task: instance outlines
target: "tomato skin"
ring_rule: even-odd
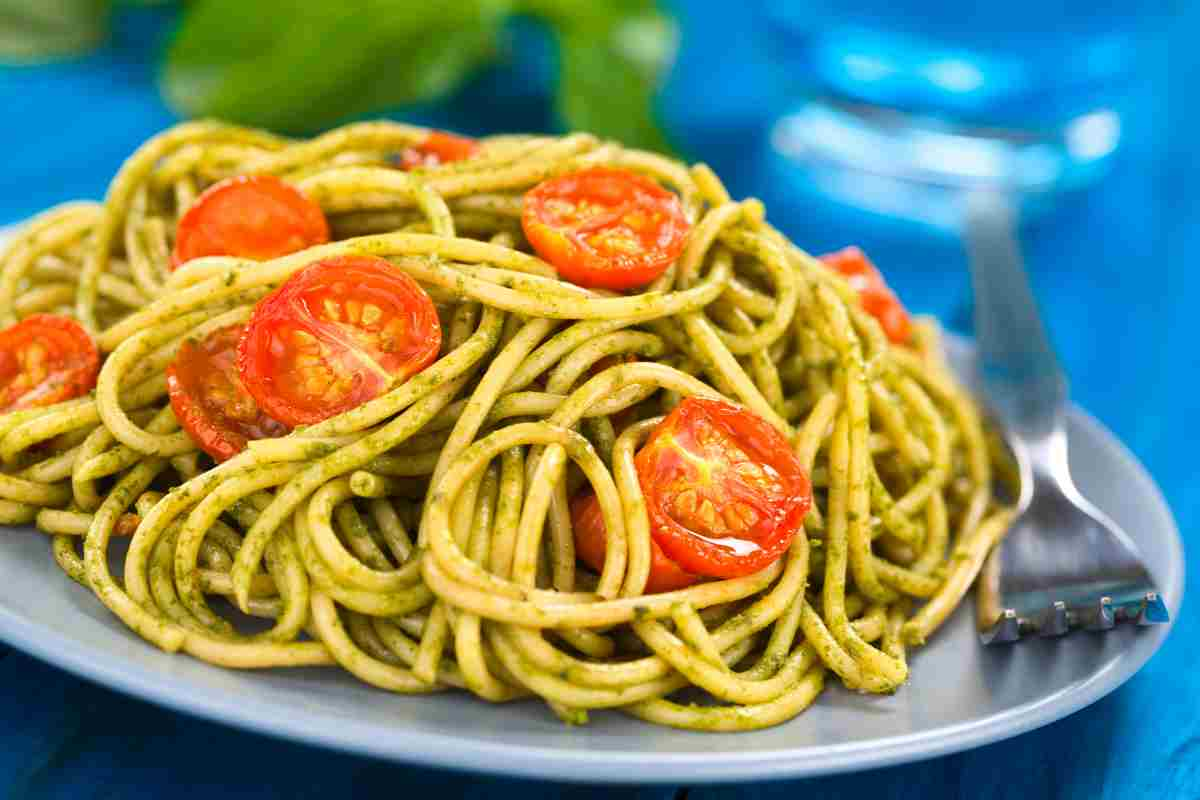
[[[811,504],[811,484],[786,439],[768,423],[746,409],[723,400],[687,397],[656,427],[634,460],[645,495],[652,533],[665,555],[687,572],[708,577],[733,578],[755,573],[777,560],[789,546]]]
[[[823,262],[847,278],[851,286],[858,292],[863,308],[878,320],[890,341],[902,345],[911,339],[912,327],[911,318],[901,302],[887,284],[880,272],[859,247],[851,246],[819,257]]]
[[[217,182],[204,191],[187,210],[179,221],[171,262],[172,270],[191,259],[204,256],[223,255],[262,260],[269,260],[329,241],[330,235],[328,223],[320,207],[295,187],[271,175],[240,175]]]
[[[594,493],[587,491],[575,497],[570,505],[577,557],[598,573],[603,570],[606,548],[606,530],[600,505]],[[699,581],[700,577],[686,572],[664,554],[660,546],[651,539],[651,567],[644,592],[651,595],[689,587]]]
[[[259,302],[238,345],[238,369],[248,392],[268,415],[290,426],[312,424],[356,407],[384,393],[397,382],[420,371],[436,359],[441,345],[441,325],[431,297],[411,278],[384,259],[371,256],[338,256],[316,261],[293,274],[283,285]]]
[[[95,386],[100,366],[100,356],[94,340],[79,323],[67,317],[45,314],[32,314],[16,324],[0,332],[0,413],[50,405],[84,395]]]
[[[177,421],[199,447],[220,463],[245,450],[248,441],[282,436],[288,433],[289,428],[261,411],[245,389],[238,373],[236,361],[237,346],[244,329],[243,325],[230,325],[212,332],[200,342],[185,341],[167,370],[167,385],[170,402]]]
[[[541,257],[555,267],[561,277],[583,287],[625,290],[644,286],[660,276],[682,252],[691,228],[678,197],[652,180],[629,170],[595,167],[549,179],[524,194],[521,223],[526,237]]]
[[[440,130],[432,130],[420,144],[406,148],[400,155],[398,165],[401,169],[410,170],[425,167],[432,167],[473,157],[480,147],[476,140]]]

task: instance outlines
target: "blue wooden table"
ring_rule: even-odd
[[[1192,569],[1183,613],[1163,650],[1121,690],[1064,720],[1007,742],[918,764],[809,781],[723,787],[591,788],[467,776],[391,765],[274,740],[186,717],[95,687],[16,652],[0,651],[0,796],[17,798],[202,798],[395,797],[430,790],[440,798],[475,796],[668,798],[686,793],[694,800],[738,800],[748,797],[908,799],[1200,798],[1200,605],[1200,568]],[[1194,144],[1200,117],[1193,90],[1200,78],[1200,51],[1192,41],[1200,26],[1200,10],[1186,10],[1159,54],[1153,77],[1127,124],[1125,148],[1106,182],[1027,226],[1023,236],[1034,279],[1078,402],[1114,430],[1157,477],[1188,543],[1200,526],[1200,462],[1196,454],[1200,416],[1200,269],[1200,162]],[[910,307],[939,314],[954,330],[969,331],[965,258],[960,242],[935,232],[842,209],[813,198],[801,176],[771,154],[764,134],[772,99],[769,71],[744,21],[685,13],[681,61],[663,95],[663,113],[682,147],[726,176],[735,194],[763,197],[773,220],[806,247],[819,251],[857,241],[875,255]],[[100,197],[110,175],[142,139],[175,120],[154,91],[151,58],[171,20],[164,12],[144,11],[122,17],[109,47],[80,61],[0,71],[0,153],[0,223],[12,222],[69,197]],[[522,61],[483,76],[448,105],[408,113],[421,121],[472,130],[535,129],[551,124],[545,105],[545,71]],[[711,69],[713,52],[722,53],[721,70]]]

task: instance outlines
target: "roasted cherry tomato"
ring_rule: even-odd
[[[204,256],[225,255],[265,261],[329,241],[329,227],[321,208],[292,185],[270,175],[242,175],[223,180],[206,189],[185,212],[178,225],[172,260],[172,269],[191,259]]]
[[[257,305],[238,348],[238,367],[246,388],[265,412],[288,425],[312,424],[355,407],[387,391],[396,382],[424,369],[437,357],[441,342],[441,325],[432,299],[415,281],[384,259],[368,256],[339,256],[318,261],[300,270]]]
[[[596,167],[547,180],[526,193],[523,200],[522,225],[525,235],[540,256],[555,267],[562,277],[581,286],[621,290],[644,286],[660,276],[682,252],[690,228],[678,197],[648,178],[626,170]]]
[[[114,526],[113,535],[120,536],[132,536],[136,531],[141,522],[141,518],[138,514],[125,513],[120,516]]]
[[[635,458],[640,484],[645,494],[652,535],[666,556],[689,574],[728,579],[751,574],[771,564],[787,549],[811,504],[811,484],[785,438],[766,421],[744,408],[722,400],[692,397],[681,402],[654,430]]]
[[[884,279],[882,275],[860,248],[851,246],[836,252],[820,256],[821,260],[847,278],[852,287],[858,291],[863,308],[879,321],[885,333],[892,342],[903,344],[911,337],[911,320],[909,314]]]
[[[185,341],[167,371],[167,384],[171,406],[180,425],[198,446],[218,461],[225,461],[245,449],[248,441],[285,435],[289,428],[262,411],[244,387],[237,369],[237,346],[244,329],[243,325],[231,325],[212,332],[199,342]]]
[[[0,332],[0,412],[50,405],[84,395],[95,386],[100,364],[99,352],[91,336],[76,322],[70,318],[45,314],[35,314]]]
[[[424,167],[431,167],[472,157],[478,151],[479,145],[474,139],[434,129],[419,145],[406,148],[400,155],[398,164],[404,171]]]
[[[602,571],[606,552],[606,530],[600,505],[594,494],[589,491],[577,496],[570,504],[577,557],[597,572]],[[652,538],[651,545],[652,562],[644,593],[651,594],[672,591],[688,587],[700,580],[699,576],[687,573],[664,554],[660,546]]]

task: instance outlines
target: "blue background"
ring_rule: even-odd
[[[1200,163],[1193,144],[1200,118],[1193,91],[1200,76],[1200,55],[1193,42],[1200,11],[1185,9],[1158,47],[1113,172],[1104,182],[1024,227],[1023,242],[1041,303],[1072,382],[1073,399],[1114,430],[1160,481],[1187,543],[1200,522],[1200,467],[1195,452],[1200,407],[1200,361],[1196,323],[1200,278],[1194,263],[1200,250]],[[0,795],[19,798],[229,797],[391,797],[430,789],[443,799],[483,791],[527,799],[552,796],[670,798],[685,787],[627,789],[578,787],[467,776],[386,764],[269,739],[175,714],[97,687],[0,647]],[[1190,598],[1164,650],[1121,690],[1065,720],[1006,742],[922,763],[824,779],[686,790],[693,800],[748,797],[995,798],[1200,798],[1200,623]],[[769,152],[766,129],[784,101],[749,20],[692,3],[681,12],[683,48],[661,99],[661,114],[673,138],[690,157],[709,161],[737,196],[759,195],[776,223],[809,250],[824,251],[855,241],[872,253],[911,308],[938,314],[952,329],[969,332],[968,288],[962,244],[950,236],[813,200],[800,174]],[[0,224],[13,222],[70,197],[99,198],[121,161],[146,137],[176,120],[156,93],[152,67],[171,24],[170,12],[142,10],[119,16],[111,42],[99,52],[62,64],[0,69],[0,153]],[[553,58],[527,31],[516,30],[520,56],[478,78],[445,105],[407,111],[406,118],[476,132],[549,128],[555,124],[547,106]],[[1188,598],[1200,595],[1200,569],[1190,570]]]

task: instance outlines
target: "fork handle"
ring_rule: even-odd
[[[979,358],[979,376],[987,396],[1006,427],[1032,445],[1054,439],[1063,429],[1067,399],[1067,381],[1050,343],[1022,262],[1015,237],[1012,202],[1002,193],[989,190],[974,190],[966,197],[966,237],[974,296],[974,319]]]

